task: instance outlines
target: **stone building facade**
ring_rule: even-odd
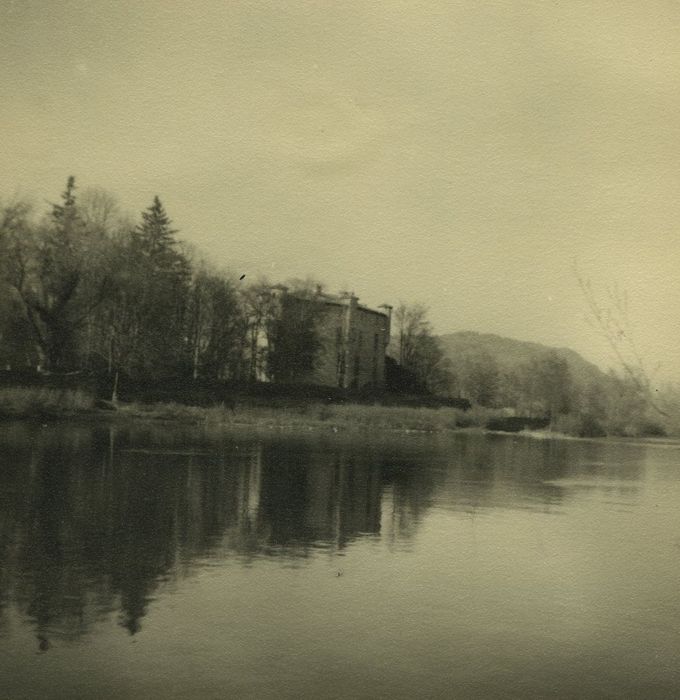
[[[295,378],[296,382],[355,390],[370,388],[381,389],[385,383],[385,357],[390,338],[391,307],[385,305],[378,310],[361,305],[353,293],[330,295],[319,292],[312,295],[298,296],[289,292],[285,287],[279,287],[277,292],[280,297],[284,297],[288,308],[297,303],[308,306],[312,304],[319,347],[316,354],[313,369]]]

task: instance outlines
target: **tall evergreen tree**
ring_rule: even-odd
[[[130,276],[131,292],[135,297],[140,319],[140,336],[136,355],[133,359],[133,369],[155,377],[177,372],[185,352],[185,316],[191,272],[190,263],[178,249],[175,229],[157,195],[148,209],[142,213],[142,220],[135,230],[131,246],[136,257],[135,268]]]
[[[57,203],[52,205],[52,218],[55,224],[56,231],[63,234],[73,233],[79,220],[79,214],[76,207],[75,184],[75,176],[68,176],[66,189],[62,194],[62,203]]]
[[[177,242],[174,236],[178,232],[171,227],[171,222],[158,196],[155,196],[151,205],[142,214],[142,222],[138,225],[136,232],[139,249],[141,253],[151,258],[170,258]]]

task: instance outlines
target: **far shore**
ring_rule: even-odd
[[[289,405],[267,406],[250,404],[194,406],[170,402],[148,404],[99,401],[80,391],[0,389],[0,421],[90,421],[120,423],[146,422],[160,424],[176,424],[228,431],[252,430],[270,432],[334,434],[381,434],[443,435],[468,432],[519,436],[532,439],[589,440],[622,440],[629,444],[635,441],[645,444],[679,444],[672,437],[635,435],[592,436],[574,435],[558,430],[554,426],[539,430],[526,429],[517,431],[491,430],[486,426],[504,414],[499,410],[475,406],[466,411],[450,407],[383,406],[378,404],[299,402]]]
[[[232,405],[217,404],[208,406],[196,406],[173,402],[146,403],[97,401],[79,392],[26,391],[16,390],[12,392],[0,390],[0,419],[48,421],[61,420],[85,420],[118,422],[151,421],[158,423],[177,423],[223,429],[258,429],[276,431],[394,431],[412,433],[440,433],[469,428],[480,429],[494,412],[487,409],[473,409],[468,411],[447,407],[438,408],[351,403],[293,402],[274,405],[258,405],[246,401]]]

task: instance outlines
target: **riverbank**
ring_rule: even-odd
[[[229,405],[194,406],[173,402],[143,403],[112,403],[95,399],[91,394],[79,389],[59,389],[40,387],[0,388],[0,420],[31,420],[78,419],[86,420],[171,422],[222,429],[258,429],[268,431],[285,431],[370,432],[443,433],[468,429],[496,432],[495,426],[520,419],[507,418],[501,410],[475,406],[467,410],[445,406],[425,407],[351,403],[326,403],[312,400],[270,404],[237,401]],[[562,418],[544,430],[501,428],[499,432],[521,434],[543,438],[594,438],[619,437],[630,438],[665,437],[664,433],[631,430],[628,434],[583,431],[584,420]]]
[[[330,404],[310,403],[284,407],[240,406],[233,408],[218,406],[203,408],[170,403],[166,404],[128,404],[119,406],[115,414],[136,419],[149,419],[199,424],[217,427],[252,427],[280,430],[321,429],[337,431],[400,431],[438,433],[472,427],[484,427],[489,416],[488,409],[473,409],[467,412],[453,408],[427,408],[350,404]]]
[[[34,419],[52,417],[66,417],[76,415],[86,415],[91,414],[95,411],[96,403],[94,396],[88,392],[80,389],[61,389],[49,387],[1,387],[0,392],[0,418],[17,418]]]
[[[288,429],[309,429],[377,431],[392,430],[426,432],[441,432],[473,427],[482,427],[500,412],[478,406],[466,411],[450,407],[424,407],[371,405],[354,403],[291,402],[290,404],[260,405],[244,402],[231,405],[219,404],[207,407],[193,406],[173,402],[153,403],[113,403],[94,400],[92,396],[80,390],[41,388],[2,388],[0,392],[0,419],[48,419],[71,418],[118,420],[150,420],[228,428],[242,427],[283,430]]]

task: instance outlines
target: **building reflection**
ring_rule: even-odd
[[[98,622],[115,616],[129,634],[139,633],[154,597],[211,561],[233,556],[252,566],[261,558],[303,560],[319,552],[339,553],[361,537],[407,544],[432,506],[464,511],[481,508],[556,508],[567,493],[559,480],[607,468],[598,445],[579,444],[578,449],[563,443],[490,438],[463,434],[444,449],[428,442],[373,446],[297,439],[235,439],[127,428],[21,425],[0,427],[0,453],[4,462],[0,478],[0,632],[11,609],[32,623],[39,651],[49,650],[52,639],[78,639]],[[634,489],[641,461],[630,460],[616,473]]]

